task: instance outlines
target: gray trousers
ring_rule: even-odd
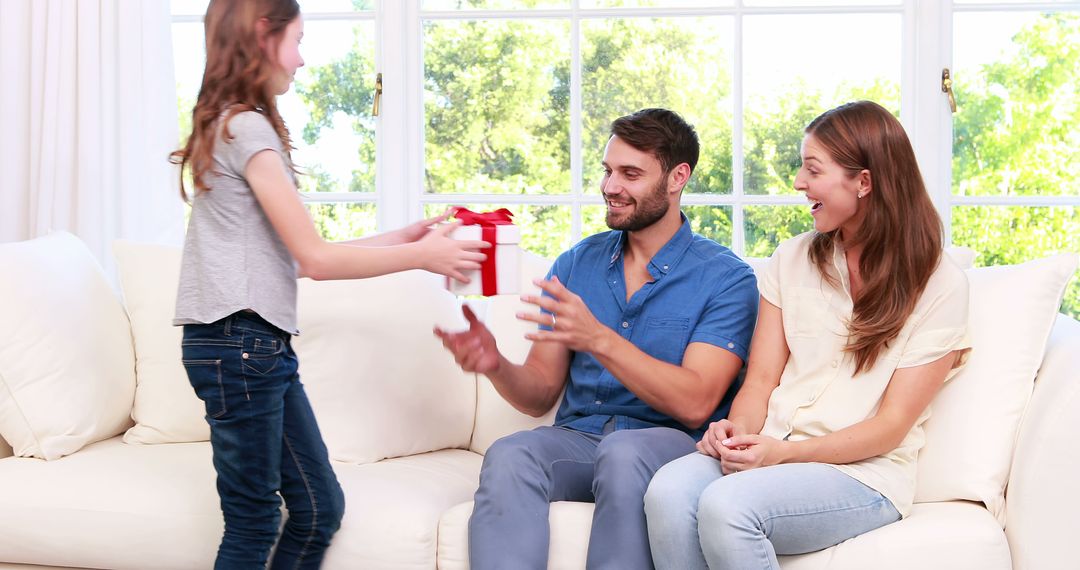
[[[644,509],[644,494],[653,475],[664,464],[695,451],[695,441],[686,433],[670,428],[623,430],[597,435],[559,427],[544,426],[530,431],[519,432],[496,441],[486,453],[469,528],[470,565],[473,570],[543,570],[547,568],[549,544],[548,504],[554,501],[596,502],[588,550],[587,568],[591,570],[609,569],[628,570],[653,568]]]

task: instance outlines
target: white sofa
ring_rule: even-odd
[[[123,295],[115,294],[86,248],[73,235],[56,234],[27,242],[0,245],[0,437],[7,440],[0,448],[0,569],[55,567],[146,570],[211,568],[222,526],[201,405],[192,395],[179,362],[179,330],[170,326],[179,254],[172,248],[122,243],[115,247]],[[1074,480],[1080,468],[1080,381],[1080,323],[1055,312],[1065,283],[1076,270],[1075,254],[1009,267],[969,270],[975,351],[968,368],[948,384],[936,402],[920,467],[918,503],[909,518],[824,551],[781,560],[785,570],[894,568],[1055,570],[1080,567],[1080,557],[1071,553],[1072,522],[1080,508]],[[346,496],[346,516],[324,563],[324,569],[467,568],[466,524],[484,451],[500,436],[552,420],[525,417],[504,403],[485,380],[461,372],[431,333],[432,325],[460,326],[459,304],[432,275],[416,272],[357,282],[301,282],[299,354],[302,374]],[[588,503],[555,503],[552,509],[551,568],[584,568],[591,509]],[[516,296],[499,296],[478,305],[506,353],[521,360],[528,349]],[[546,261],[527,256],[521,283],[546,270]]]

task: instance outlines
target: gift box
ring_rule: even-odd
[[[457,295],[476,295],[491,296],[501,294],[518,294],[520,285],[520,229],[512,223],[512,213],[505,209],[482,213],[473,212],[463,208],[457,208],[453,215],[463,224],[451,233],[451,238],[459,240],[484,240],[492,246],[482,251],[488,256],[479,270],[471,270],[464,273],[471,281],[466,284],[447,277],[448,290]]]

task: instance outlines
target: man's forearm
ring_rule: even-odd
[[[517,410],[534,417],[542,416],[554,406],[564,383],[555,382],[547,378],[543,370],[527,362],[521,365],[514,364],[500,354],[498,368],[485,374],[499,394]]]
[[[687,427],[695,429],[704,424],[712,414],[729,387],[734,375],[725,382],[710,382],[693,370],[654,358],[609,328],[595,340],[591,354],[628,389],[653,408],[668,415]]]

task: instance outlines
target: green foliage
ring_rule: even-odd
[[[558,19],[525,21],[500,20],[431,20],[424,27],[425,191],[431,193],[547,195],[570,192],[570,25]],[[1046,14],[1014,36],[1015,53],[978,69],[957,73],[955,85],[961,107],[954,124],[953,192],[958,195],[1080,195],[1080,38],[1080,15]],[[581,94],[583,186],[586,192],[598,192],[601,158],[611,120],[644,107],[659,106],[675,109],[698,129],[703,153],[686,192],[694,194],[732,194],[733,134],[730,28],[709,18],[612,18],[581,20]],[[745,101],[743,119],[743,190],[750,195],[792,195],[804,126],[822,111],[851,100],[872,99],[898,114],[900,90],[894,82],[844,83],[827,92],[795,77],[766,100]],[[980,251],[979,264],[1015,263],[1057,251],[1080,251],[1080,207],[955,207],[952,225],[953,241]],[[309,144],[344,114],[362,139],[352,189],[374,187],[374,120],[370,116],[373,70],[370,52],[356,37],[353,49],[331,64],[313,69],[311,82],[297,88],[313,117],[302,135]],[[753,205],[744,207],[746,256],[768,256],[779,242],[810,229],[813,221],[803,205]],[[523,231],[523,247],[552,258],[570,245],[571,207],[555,205],[509,205]],[[371,205],[359,209],[315,207],[324,234],[346,238],[375,224]],[[696,231],[730,245],[735,215],[730,206],[695,205],[683,208]],[[447,0],[425,3],[425,9],[504,8],[507,0]],[[584,235],[606,230],[602,205],[581,206],[581,228]],[[1080,318],[1080,285],[1072,284],[1063,310]],[[310,177],[316,190],[331,190],[329,178],[316,168]],[[469,207],[485,211],[502,205],[480,202]],[[542,0],[521,0],[514,7],[542,5]],[[370,9],[370,1],[353,0],[357,9]],[[444,206],[430,203],[427,214],[437,214]]]
[[[1080,14],[1045,14],[1011,38],[1016,51],[977,70],[958,73],[955,81],[959,110],[954,120],[953,194],[974,196],[997,195],[1027,196],[1080,195],[1080,90]],[[977,265],[1014,264],[1060,251],[1080,252],[1080,207],[956,207],[952,213],[952,242],[970,247],[980,253]],[[1075,279],[1066,293],[1062,311],[1080,319],[1080,284]]]
[[[361,141],[357,148],[356,165],[348,189],[342,189],[317,165],[308,166],[310,176],[303,177],[300,182],[302,191],[313,192],[370,191],[375,188],[375,117],[371,116],[374,88],[374,65],[364,39],[357,30],[354,35],[352,48],[340,59],[323,66],[310,69],[311,81],[296,85],[296,92],[309,111],[310,119],[303,129],[302,138],[308,145],[315,144],[324,129],[331,127],[336,117],[343,116],[348,117],[351,127]],[[353,2],[358,6],[364,2]]]

